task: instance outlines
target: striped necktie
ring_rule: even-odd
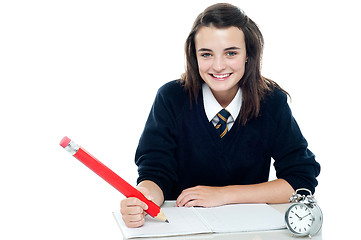
[[[216,115],[219,117],[219,121],[216,126],[215,126],[218,131],[221,138],[222,138],[226,135],[227,131],[228,133],[227,120],[230,115],[230,114],[227,110],[223,109]]]

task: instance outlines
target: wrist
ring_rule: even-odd
[[[244,192],[242,188],[244,187],[241,185],[231,185],[229,186],[222,187],[222,200],[224,205],[227,204],[233,204],[240,203],[244,202],[243,192]]]
[[[152,181],[148,180],[144,180],[138,184],[138,187],[142,187],[147,189],[151,198],[150,200],[152,201],[159,206],[161,206],[162,205],[164,201],[164,197],[163,192],[159,186],[155,183]]]

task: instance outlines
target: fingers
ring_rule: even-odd
[[[145,212],[148,208],[147,204],[138,199],[138,198],[131,197],[122,200],[120,205],[121,209],[120,211],[122,215],[122,218],[126,226],[132,228],[139,227],[143,225],[144,225],[146,212],[145,214]],[[147,199],[152,200],[152,198],[148,189],[144,187],[140,187],[138,186],[137,188]]]
[[[200,200],[193,200],[189,201],[183,206],[188,207],[205,207],[205,205],[204,201]]]
[[[193,197],[189,196],[189,198],[185,198],[179,203],[178,207],[206,207],[206,205],[204,199],[198,199],[195,197]]]
[[[181,193],[177,199],[176,204],[179,208],[184,206],[189,207],[197,206],[204,207],[213,207],[223,205],[225,202],[223,194],[220,187],[198,186],[186,189]]]
[[[185,206],[188,207],[193,206],[197,206],[194,204],[199,203],[199,202],[200,197],[201,199],[202,197],[199,191],[199,187],[194,187],[192,188],[186,189],[182,191],[182,192],[179,196],[176,201],[176,206],[181,207]],[[196,201],[197,199],[198,201]]]
[[[148,208],[148,206],[143,202],[137,198],[133,197],[131,197],[129,198],[123,199],[121,202],[121,209],[124,209],[120,212],[124,211],[124,213],[129,213],[129,212],[129,210],[133,210],[137,207],[143,209],[143,210],[147,210]],[[134,213],[133,214],[135,213],[131,212],[130,213]]]
[[[145,213],[138,215],[122,215],[122,218],[125,224],[128,228],[135,228],[143,226],[145,222]]]
[[[146,213],[145,212],[148,208],[148,206],[137,198],[128,198],[121,201],[121,210],[120,210],[124,222],[127,227],[133,227],[131,228],[143,226],[145,219],[145,217]]]

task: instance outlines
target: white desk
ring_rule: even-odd
[[[200,240],[204,239],[221,240],[287,240],[296,240],[309,239],[308,237],[304,238],[299,238],[293,237],[291,233],[286,229],[282,230],[267,231],[257,232],[251,232],[229,233],[224,233],[220,234],[218,233],[206,234],[202,234],[182,236],[165,237],[153,238],[137,238],[135,239],[158,240]],[[277,210],[284,214],[290,204],[273,204],[269,206],[271,206]],[[322,234],[320,231],[317,235],[312,237],[312,240],[322,240]],[[165,205],[168,206],[175,203],[170,202],[166,202]]]

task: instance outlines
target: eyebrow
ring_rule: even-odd
[[[224,51],[235,50],[239,50],[242,48],[237,47],[233,46],[235,47],[231,47],[224,49]],[[198,49],[198,52],[208,51],[209,52],[214,52],[210,49],[206,48],[202,48]]]

